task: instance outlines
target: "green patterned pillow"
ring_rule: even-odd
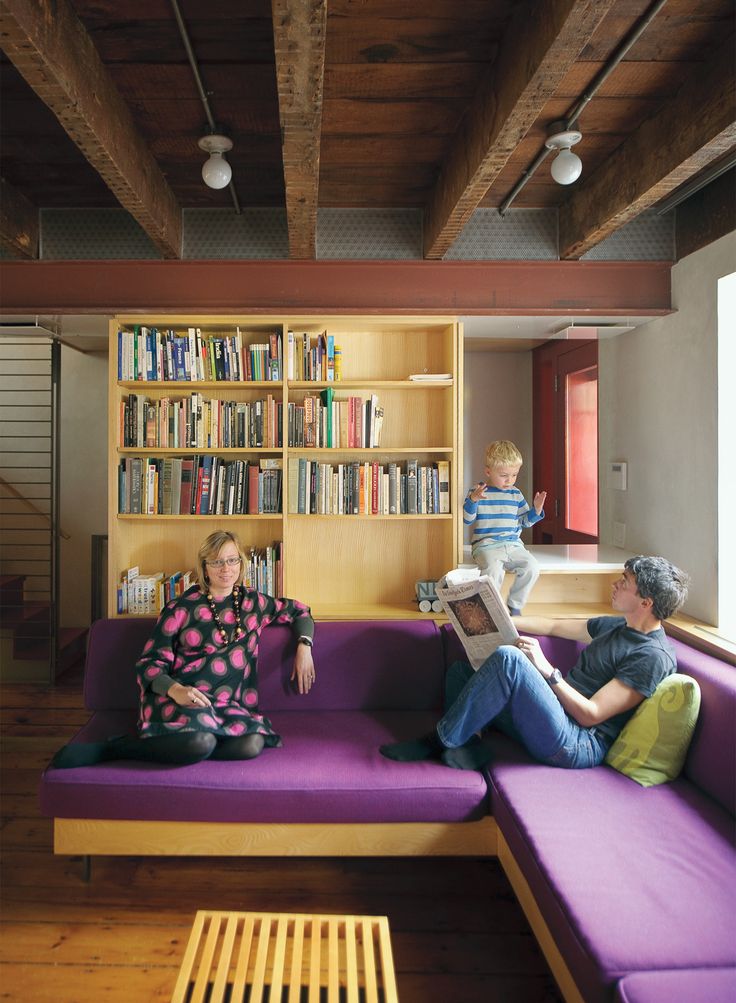
[[[700,689],[697,682],[687,675],[675,673],[663,680],[652,695],[641,703],[612,745],[605,758],[606,763],[645,787],[656,785],[676,779],[682,769],[697,720],[700,704]]]

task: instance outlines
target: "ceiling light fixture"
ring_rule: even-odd
[[[198,146],[211,155],[202,167],[202,178],[207,186],[214,189],[222,189],[228,186],[232,177],[232,168],[223,155],[233,148],[233,142],[228,138],[219,134],[212,134],[202,137],[198,142]]]
[[[571,151],[571,147],[581,141],[582,135],[578,130],[565,128],[565,123],[557,121],[550,124],[549,133],[545,143],[546,149],[559,151],[551,166],[551,173],[554,180],[561,185],[570,185],[580,177],[582,170],[582,161],[576,154]]]

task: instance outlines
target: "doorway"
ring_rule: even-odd
[[[546,490],[545,519],[533,528],[533,543],[541,544],[598,543],[598,340],[549,341],[533,351],[533,463],[534,491]]]

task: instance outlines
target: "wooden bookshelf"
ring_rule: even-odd
[[[284,593],[309,603],[318,619],[420,617],[415,600],[415,581],[435,579],[463,558],[459,459],[462,455],[460,409],[462,398],[462,356],[459,324],[451,317],[156,316],[139,314],[114,317],[110,324],[109,434],[109,615],[116,615],[116,588],[122,572],[137,564],[143,573],[189,569],[202,539],[216,527],[235,528],[247,550],[282,541]],[[218,515],[160,515],[118,514],[118,463],[124,456],[163,458],[212,452],[224,460],[276,458],[282,463],[282,511],[276,514]],[[356,515],[295,514],[288,511],[289,458],[302,457],[335,464],[351,461],[404,464],[409,457],[426,464],[450,460],[450,514]],[[154,400],[185,397],[194,392],[214,400],[251,402],[271,394],[284,406],[281,448],[122,447],[120,440],[120,402],[133,392]],[[118,379],[118,331],[139,326],[182,333],[191,327],[199,328],[203,339],[234,334],[238,328],[245,343],[263,343],[274,333],[281,336],[283,371],[280,381],[155,381]],[[305,396],[316,394],[330,386],[338,398],[376,394],[385,412],[379,448],[309,448],[289,446],[286,419],[288,403],[302,404]],[[340,381],[288,379],[287,331],[315,338],[326,330],[342,349]],[[410,374],[450,373],[450,380],[411,381]]]

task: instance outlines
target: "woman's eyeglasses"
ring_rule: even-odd
[[[204,562],[209,566],[216,569],[222,569],[227,566],[232,567],[238,566],[241,562],[241,557],[232,557],[225,559],[218,559]]]

